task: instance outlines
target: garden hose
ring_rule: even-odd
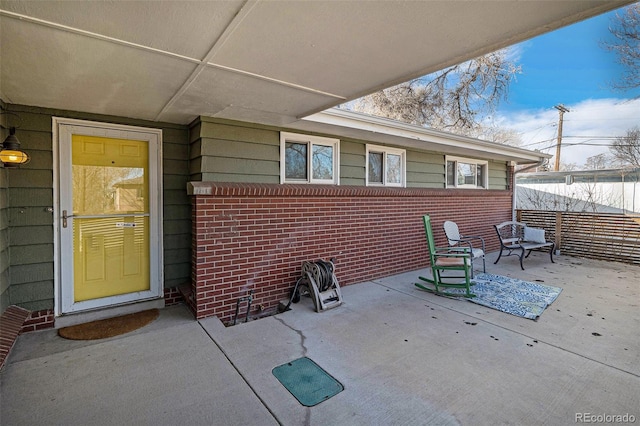
[[[288,303],[284,309],[286,312],[290,307],[291,303],[297,303],[300,299],[300,284],[304,285],[305,280],[309,277],[314,281],[318,289],[318,291],[323,292],[331,288],[334,283],[334,272],[335,268],[332,261],[317,260],[313,262],[307,261],[303,262],[302,271],[302,275],[296,282]]]

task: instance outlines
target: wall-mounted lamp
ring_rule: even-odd
[[[10,133],[0,147],[0,160],[6,168],[17,167],[20,165],[27,163],[30,159],[27,153],[26,153],[20,149],[20,142],[15,135],[16,127],[10,127]],[[0,114],[6,114],[17,115],[9,112],[0,112]]]

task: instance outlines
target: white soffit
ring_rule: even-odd
[[[487,1],[272,1],[268,0],[190,1],[0,1],[0,96],[4,102],[185,124],[201,115],[273,125],[283,125],[390,85],[423,75],[560,27],[631,3],[627,0]]]
[[[289,127],[296,130],[338,135],[342,138],[348,138],[424,151],[432,151],[490,160],[513,161],[520,164],[535,163],[551,157],[551,155],[539,152],[506,145],[453,134],[423,127],[349,111],[333,108],[310,116],[291,124]]]

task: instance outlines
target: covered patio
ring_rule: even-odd
[[[142,310],[186,299],[198,319],[214,315],[228,322],[234,301],[253,290],[256,314],[272,310],[286,293],[302,259],[339,258],[345,285],[422,267],[415,254],[421,243],[410,222],[425,211],[450,212],[455,205],[474,205],[484,222],[463,223],[470,213],[455,209],[465,229],[483,228],[484,233],[511,216],[514,167],[542,162],[548,155],[331,108],[408,79],[422,76],[629,4],[632,0],[556,1],[541,7],[535,2],[510,1],[444,2],[285,2],[238,0],[221,2],[177,1],[97,2],[2,0],[0,7],[3,46],[0,95],[0,138],[14,133],[31,160],[19,169],[0,171],[0,232],[0,312],[13,305],[29,310],[28,327],[59,327]],[[135,254],[107,255],[103,235],[90,227],[74,233],[74,226],[110,210],[125,214],[115,208],[127,209],[126,217],[149,217],[149,227],[116,221],[110,229],[122,240],[136,229],[139,243],[127,245]],[[73,189],[73,168],[100,167],[107,151],[110,180],[85,181],[86,194],[107,194],[100,210],[84,216],[78,206],[83,193]],[[287,175],[287,153],[304,146],[309,154],[315,145],[333,154],[327,161],[327,176]],[[136,192],[146,203],[129,205],[112,202],[119,190],[116,174],[125,172],[129,152],[140,152],[135,174],[122,179],[145,176]],[[369,159],[388,157],[397,162],[394,180],[368,181]],[[473,182],[457,186],[454,164],[468,164]],[[107,275],[126,263],[127,271],[138,271],[139,278],[117,280]],[[82,286],[94,280],[106,289],[102,293],[82,293]],[[82,243],[91,241],[92,255],[73,257]],[[295,211],[300,200],[306,202],[303,213]],[[301,157],[308,167],[313,161],[311,155]],[[382,265],[387,269],[372,271],[370,265]],[[85,159],[72,154],[92,151]],[[362,238],[365,225],[372,238]],[[371,164],[382,174],[382,163]]]
[[[0,376],[2,397],[0,408],[3,424],[199,424],[288,425],[363,424],[572,424],[627,415],[626,419],[640,418],[640,343],[637,330],[640,326],[639,292],[640,266],[561,256],[552,264],[545,253],[533,253],[521,271],[516,257],[507,258],[494,265],[497,253],[489,254],[486,272],[563,288],[562,293],[535,322],[461,300],[441,297],[418,290],[413,284],[424,269],[343,287],[344,305],[320,314],[313,312],[310,300],[304,299],[289,312],[225,328],[217,318],[194,321],[184,304],[164,309],[156,322],[128,335],[91,342],[62,340],[51,330],[21,334]],[[343,391],[312,408],[302,406],[275,378],[271,369],[306,355],[345,386]]]

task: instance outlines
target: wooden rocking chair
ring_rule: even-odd
[[[477,296],[471,292],[470,288],[473,284],[471,281],[471,253],[469,249],[465,247],[460,247],[458,251],[452,252],[449,247],[436,248],[429,215],[424,215],[423,219],[429,253],[433,279],[427,278],[420,276],[418,278],[429,286],[422,283],[415,283],[415,286],[423,290],[441,295],[458,297],[461,296],[471,298]],[[442,271],[464,271],[464,276],[442,276]],[[465,289],[465,293],[452,293],[441,290],[443,288],[460,288]],[[452,279],[456,280],[456,282],[448,281]]]

